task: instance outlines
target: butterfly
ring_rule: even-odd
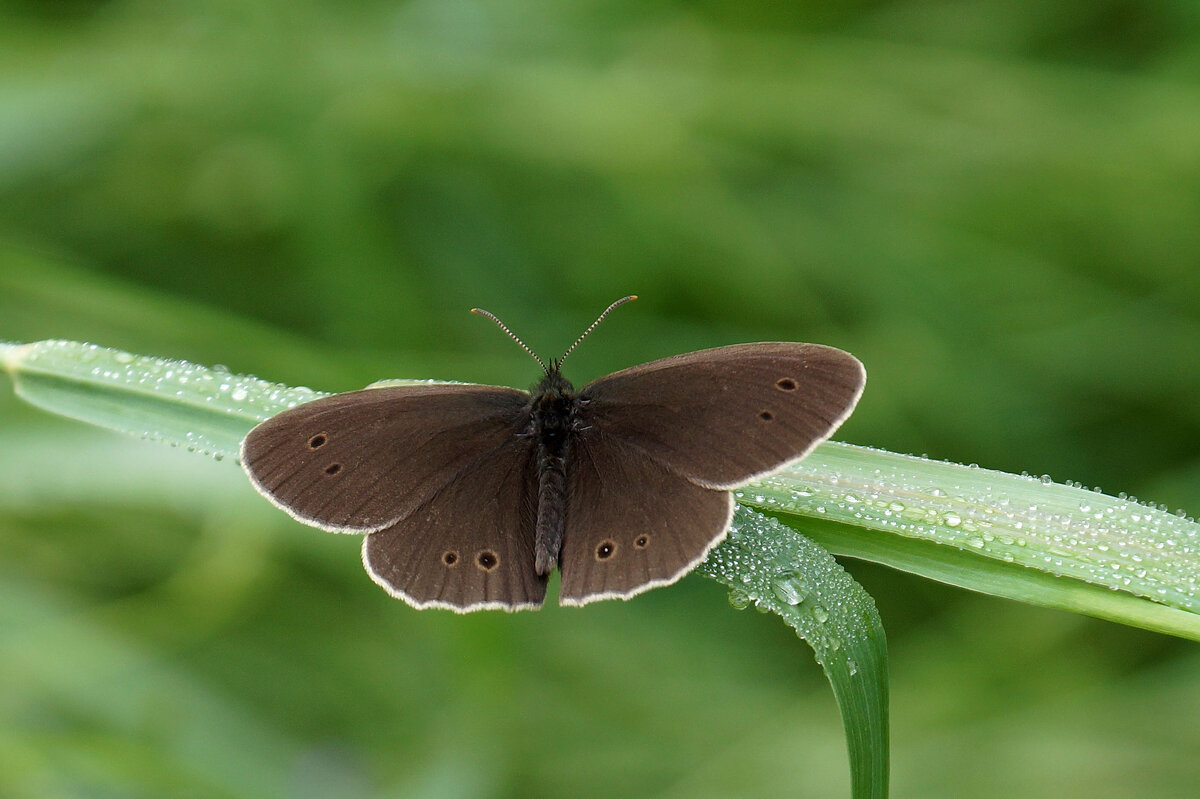
[[[614,308],[636,297],[615,301],[558,360],[545,364],[492,314],[472,309],[490,318],[542,365],[543,377],[531,391],[475,384],[428,384],[372,388],[329,396],[291,408],[257,425],[243,440],[239,460],[258,492],[299,521],[328,531],[365,534],[361,558],[373,581],[415,608],[439,607],[455,611],[531,609],[543,604],[551,571],[561,571],[560,605],[581,605],[608,598],[626,598],[680,579],[724,539],[735,507],[731,491],[804,457],[850,415],[865,385],[865,368],[843,350],[813,343],[761,342],[706,349],[653,361],[599,378],[576,390],[560,371],[565,358]]]

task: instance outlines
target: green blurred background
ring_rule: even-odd
[[[576,382],[642,361],[704,346],[768,339],[823,341],[855,352],[869,367],[868,391],[838,439],[1091,484],[1200,512],[1200,5],[1190,0],[674,2],[216,0],[0,2],[0,340],[69,338],[227,367],[295,385],[346,391],[383,377],[434,377],[528,386],[537,367],[470,306],[492,309],[544,356],[556,356],[613,298],[637,292],[571,359]],[[696,576],[629,602],[513,615],[416,612],[383,594],[360,570],[357,541],[304,528],[266,505],[232,466],[84,427],[25,407],[5,387],[0,397],[0,797],[637,797],[848,796],[845,748],[834,702],[807,648],[776,619],[731,608],[720,585]],[[868,564],[846,564],[877,599],[889,633],[893,675],[894,795],[902,797],[1194,797],[1200,775],[1200,655],[1195,644],[947,588]]]

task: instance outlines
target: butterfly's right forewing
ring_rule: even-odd
[[[584,387],[580,393],[583,424],[603,430],[607,436],[623,439],[672,472],[706,487],[733,489],[802,457],[827,437],[848,417],[863,389],[866,374],[860,362],[844,351],[823,345],[783,342],[763,342],[696,351],[644,364],[603,377]]]

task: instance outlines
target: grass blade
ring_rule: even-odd
[[[812,647],[833,689],[842,716],[850,758],[852,794],[857,799],[882,799],[888,795],[889,742],[887,652],[884,630],[873,600],[824,548],[777,521],[739,505],[727,540],[713,551],[699,570],[729,587],[731,603],[744,609],[752,603],[759,609],[776,613]]]
[[[1076,486],[827,441],[803,461],[739,492],[739,502],[769,512],[828,545],[832,551],[882,563],[967,588],[1034,604],[1064,609],[1200,640],[1197,588],[1200,571],[1200,526],[1193,519],[1125,497],[1114,497]],[[324,395],[176,360],[140,356],[76,342],[50,341],[29,344],[0,344],[0,364],[9,373],[20,396],[48,410],[110,428],[221,457],[236,455],[241,438],[254,424],[296,404]]]

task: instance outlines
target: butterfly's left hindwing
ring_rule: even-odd
[[[529,439],[513,438],[494,451],[484,454],[446,483],[407,516],[390,527],[368,535],[363,544],[363,563],[374,580],[393,595],[418,608],[439,607],[461,612],[483,609],[516,610],[538,608],[544,600],[547,578],[536,574],[534,548],[537,478],[535,449]]]

